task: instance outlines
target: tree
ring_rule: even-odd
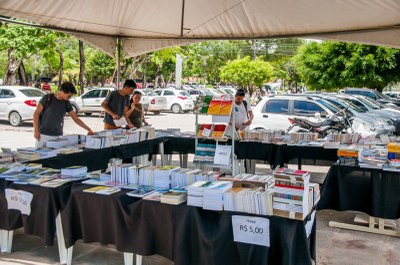
[[[255,60],[251,60],[249,56],[246,56],[245,58],[233,60],[228,62],[222,69],[220,74],[221,80],[228,83],[232,83],[242,88],[246,89],[248,93],[252,94],[256,88],[261,86],[270,79],[273,73],[273,69],[272,65],[268,62],[263,61],[258,58]]]
[[[79,78],[80,94],[83,94],[84,92],[84,76],[85,64],[84,47],[83,43],[80,39],[79,42],[79,63],[80,67],[79,74]]]
[[[375,88],[382,91],[385,86],[392,82],[400,81],[400,51],[396,49],[356,44],[329,42],[324,42],[320,43],[312,42],[302,47],[295,59],[296,67],[302,79],[310,88],[319,89],[335,90],[345,87],[360,87]]]
[[[108,76],[108,78],[112,76],[115,69],[115,65],[116,65],[114,58],[113,58],[106,54],[100,51],[94,51],[88,59],[88,65],[87,74],[92,77],[92,79],[96,82],[100,81],[103,82]]]
[[[167,82],[171,82],[175,70],[176,54],[181,54],[182,52],[181,48],[179,47],[175,47],[173,48],[169,48],[154,52],[151,56],[151,62],[155,64],[156,68],[155,72],[156,74],[154,84],[155,88],[158,84],[158,80],[161,79],[161,83],[166,84],[165,79],[165,77],[168,77]]]
[[[51,39],[49,37],[50,31],[36,28],[19,26],[20,25],[8,24],[0,24],[0,50],[7,50],[7,67],[5,72],[4,83],[11,86],[12,81],[15,76],[16,72],[20,67],[22,61],[28,58],[39,51],[44,48],[51,43]]]

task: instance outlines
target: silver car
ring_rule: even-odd
[[[36,109],[37,105],[40,100],[46,93],[38,89],[30,87],[20,86],[2,86],[0,89],[0,119],[4,120],[8,120],[12,126],[17,126],[21,125],[24,121],[33,120],[33,114]]]

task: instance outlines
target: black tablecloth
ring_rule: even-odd
[[[60,187],[55,188],[51,188],[29,185],[14,184],[3,179],[0,179],[0,229],[9,230],[14,230],[23,226],[25,234],[40,236],[44,241],[45,245],[53,246],[56,229],[56,223],[55,221],[58,214],[67,204],[70,194],[72,183],[68,183]],[[5,196],[5,188],[9,188],[19,190],[23,190],[33,194],[33,198],[31,204],[31,212],[29,216],[20,214],[20,211],[7,209],[7,202]]]
[[[86,149],[82,152],[71,154],[65,155],[61,155],[51,158],[34,161],[36,163],[42,164],[43,166],[48,167],[55,168],[59,169],[71,166],[79,165],[80,166],[87,166],[89,171],[99,170],[107,168],[109,160],[113,158],[129,159],[133,157],[142,155],[155,153],[155,147],[162,141],[166,141],[166,139],[153,139],[141,142],[118,146],[101,149]]]
[[[333,165],[330,169],[325,179],[318,208],[321,209],[330,209],[343,211],[350,210],[363,212],[375,217],[391,219],[396,219],[400,218],[400,174],[396,172],[390,172],[377,169],[369,169],[354,167]]]
[[[274,216],[270,217],[270,237],[271,247],[254,246],[246,244],[233,242],[233,236],[231,220],[233,213],[208,211],[200,208],[188,206],[184,204],[176,206],[164,204],[157,202],[134,199],[129,197],[122,192],[108,196],[86,193],[81,191],[89,186],[75,183],[72,189],[71,198],[62,215],[62,221],[66,246],[70,247],[81,238],[85,243],[96,242],[115,245],[117,250],[145,255],[159,254],[174,261],[176,265],[183,264],[216,264],[220,265],[251,264],[286,264],[311,264],[311,258],[315,258],[315,223],[310,238],[306,237],[304,222],[286,219]]]

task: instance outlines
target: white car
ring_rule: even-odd
[[[156,115],[160,114],[161,111],[165,109],[167,109],[167,101],[166,97],[160,96],[159,96],[153,91],[143,92],[145,91],[139,90],[138,91],[142,92],[142,101],[143,99],[143,98],[147,98],[148,105],[147,110],[148,111],[152,112]]]
[[[117,89],[110,87],[102,87],[100,88],[96,88],[89,91],[80,96],[71,99],[71,103],[73,108],[76,113],[83,113],[89,117],[92,113],[100,113],[105,110],[100,106],[110,92]],[[142,93],[142,97],[140,102],[143,106],[146,112],[150,104],[150,99],[142,90],[136,89]],[[153,109],[159,115],[160,107],[155,106],[151,111],[153,112]],[[151,104],[154,105],[160,105],[164,106],[161,99],[160,103],[157,99],[157,104]]]
[[[17,126],[21,125],[25,121],[32,120],[34,111],[36,110],[37,104],[40,100],[46,93],[38,89],[30,87],[20,86],[2,86],[0,89],[0,119],[4,120],[8,120],[12,126]]]
[[[253,108],[254,118],[252,124],[250,125],[250,129],[271,129],[284,130],[288,129],[291,124],[288,118],[299,117],[308,118],[312,121],[315,121],[315,114],[319,112],[319,116],[323,119],[341,110],[340,108],[328,101],[324,97],[296,96],[283,95],[281,96],[275,96],[265,97]],[[353,130],[360,133],[364,136],[369,135],[375,135],[388,134],[392,132],[395,128],[365,115],[361,117],[358,117],[353,114],[354,118],[352,126]]]
[[[166,110],[171,110],[173,113],[188,112],[194,109],[194,103],[188,92],[184,90],[168,89],[158,89],[154,91],[157,95],[164,97],[167,99],[167,105]]]

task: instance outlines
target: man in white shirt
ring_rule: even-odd
[[[242,89],[238,89],[235,95],[235,100],[234,104],[235,110],[234,109],[235,119],[235,126],[237,130],[243,130],[252,123],[252,121],[254,117],[250,104],[246,101],[244,99],[245,95],[245,91]]]

